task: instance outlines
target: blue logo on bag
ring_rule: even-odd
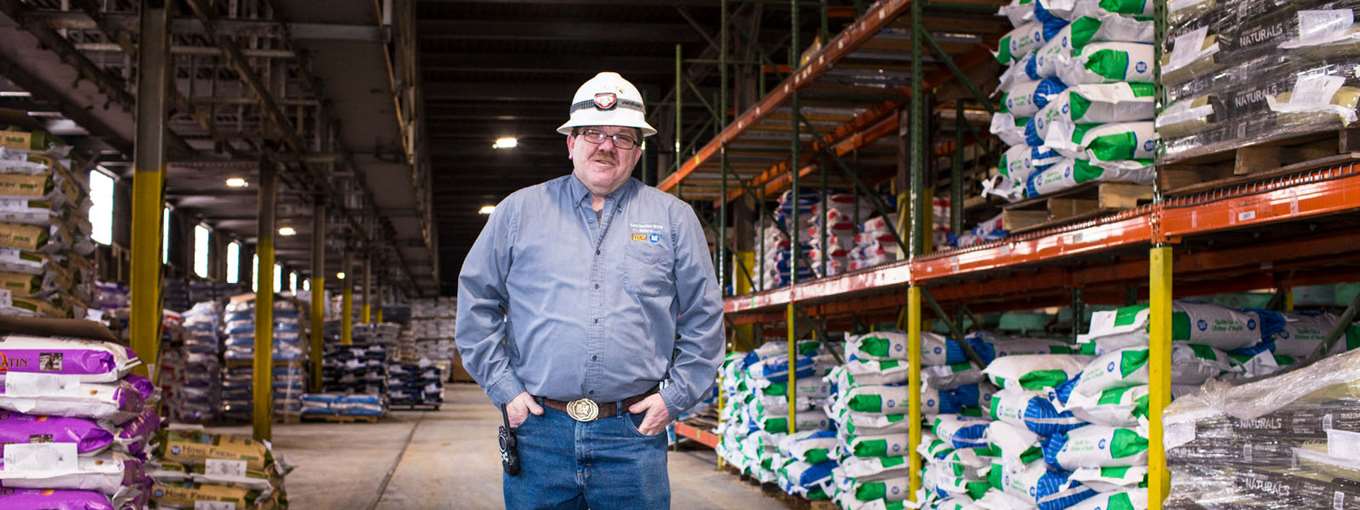
[[[933,407],[935,406],[935,402],[932,398],[932,400],[928,400],[926,404],[927,407]]]
[[[1063,114],[1065,114],[1069,113],[1070,109],[1070,104],[1064,104],[1061,110]]]
[[[661,240],[661,236],[659,232],[653,232],[649,234],[648,239],[649,243],[654,245],[659,244],[660,240]]]
[[[1104,450],[1107,444],[1107,440],[1103,439],[1098,442],[1098,449],[1100,450]]]
[[[1148,140],[1144,142],[1144,150],[1148,152],[1152,152],[1155,148],[1155,140]]]
[[[1033,36],[1033,39],[1037,42],[1042,42],[1042,32],[1036,31]]]
[[[1136,64],[1136,69],[1138,73],[1145,73],[1149,67],[1146,62],[1141,61]]]
[[[1278,336],[1282,339],[1287,339],[1291,336],[1288,330],[1283,330],[1278,333]]]
[[[1107,372],[1114,372],[1116,368],[1116,363],[1112,360],[1107,366]]]
[[[933,350],[935,354],[939,354],[941,353],[943,349],[939,347],[937,347]]]
[[[1249,319],[1247,325],[1248,329],[1252,330],[1256,329],[1256,321],[1253,319]]]
[[[1197,326],[1200,331],[1206,331],[1208,327],[1208,322],[1202,319],[1197,321]]]
[[[904,346],[899,344],[894,346],[895,350],[900,351],[904,350]]]
[[[890,408],[896,407],[895,406],[895,400],[889,399],[887,402],[887,407]]]
[[[899,444],[894,444],[892,447],[893,452],[895,453],[900,451],[901,449],[901,445]]]

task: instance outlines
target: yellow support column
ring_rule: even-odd
[[[377,309],[375,323],[380,324],[384,322],[383,315],[383,309],[380,305]]]
[[[371,256],[366,256],[364,262],[363,290],[362,297],[361,324],[372,324],[372,300],[371,302],[372,293]]]
[[[352,256],[347,252],[344,257],[344,261],[343,268],[341,272],[342,285],[343,289],[342,294],[341,319],[341,345],[352,345],[353,321],[353,277],[348,273],[352,266]]]
[[[922,459],[917,450],[922,438],[921,379],[922,288],[918,286],[908,287],[907,319],[907,327],[909,364],[908,387],[909,409],[908,420],[909,424],[908,439],[909,465],[909,495],[910,501],[916,502],[916,496],[921,487],[921,477]]]
[[[1161,510],[1170,488],[1170,477],[1167,469],[1164,445],[1164,429],[1163,412],[1171,400],[1172,303],[1172,281],[1173,271],[1171,247],[1159,245],[1151,249],[1150,261],[1149,316],[1149,335],[1150,339],[1149,368],[1150,389],[1149,400],[1149,454],[1148,501],[1150,510]]]
[[[788,421],[787,425],[788,433],[792,434],[796,432],[796,404],[797,400],[796,383],[797,379],[796,374],[797,353],[796,313],[794,304],[791,299],[786,308],[786,314],[788,350],[787,388],[786,393],[789,405],[787,416]]]
[[[254,315],[255,321],[253,370],[252,413],[253,436],[257,441],[272,440],[272,429],[273,361],[272,357],[273,323],[273,285],[275,257],[274,246],[275,195],[276,181],[273,161],[263,160],[259,167],[257,255],[259,259],[259,270],[255,276],[258,290],[256,294]]]
[[[136,368],[139,374],[158,379],[157,373],[162,309],[160,300],[162,261],[162,242],[163,186],[165,173],[167,101],[170,83],[169,7],[142,5],[140,17],[141,41],[138,50],[138,69],[137,104],[132,201],[131,269],[130,280],[131,285],[130,338],[133,349],[144,363]]]
[[[311,386],[313,392],[321,392],[323,383],[322,372],[322,357],[324,346],[325,292],[325,269],[326,207],[319,196],[313,211],[312,265],[310,311],[310,342],[309,351]]]

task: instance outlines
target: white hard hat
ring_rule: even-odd
[[[615,72],[601,72],[580,86],[576,92],[571,103],[569,120],[557,129],[560,134],[569,135],[573,128],[589,126],[613,126],[640,128],[644,137],[653,135],[658,132],[646,122],[644,104],[640,93],[636,87]]]

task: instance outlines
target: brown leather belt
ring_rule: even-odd
[[[579,399],[571,401],[561,401],[543,397],[537,397],[541,403],[551,408],[565,412],[576,421],[589,422],[604,416],[613,416],[619,411],[615,402],[601,403],[588,399]],[[654,388],[642,394],[622,400],[622,405],[625,410],[658,391]]]

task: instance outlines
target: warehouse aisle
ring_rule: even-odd
[[[295,469],[285,482],[292,507],[305,509],[322,508],[342,510],[501,509],[501,476],[495,433],[500,418],[477,386],[459,384],[446,387],[446,405],[438,412],[395,412],[379,424],[322,424],[274,425],[275,447]],[[714,471],[714,455],[707,451],[671,452],[672,507],[678,509],[782,509],[786,506],[732,476]],[[248,427],[232,427],[219,430],[249,434]]]

